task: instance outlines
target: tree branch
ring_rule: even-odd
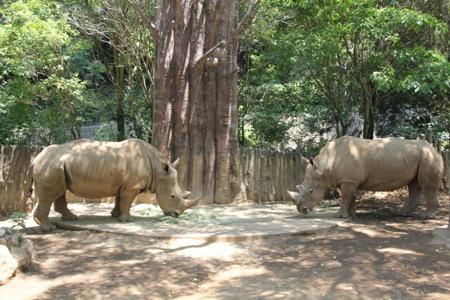
[[[148,16],[145,16],[142,12],[142,11],[141,7],[139,7],[134,3],[130,0],[125,0],[133,9],[137,14],[139,18],[146,26],[146,27],[150,29],[153,39],[156,40],[157,36],[158,36],[158,32],[155,24],[148,19]]]
[[[226,42],[223,40],[210,49],[205,53],[195,62],[195,66],[193,67],[197,67],[200,66],[213,51],[218,48],[222,46],[225,46]]]
[[[262,0],[253,0],[250,8],[246,14],[239,23],[237,28],[235,32],[235,35],[239,35],[248,24],[253,18],[255,15],[257,11],[257,7],[258,7],[261,1]]]

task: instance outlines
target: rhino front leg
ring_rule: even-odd
[[[57,199],[56,200],[54,203],[54,210],[57,212],[61,213],[62,217],[62,220],[76,220],[78,219],[76,215],[74,214],[68,209],[67,202],[65,195],[64,193],[62,196]]]
[[[136,190],[130,190],[128,191],[122,191],[121,190],[119,206],[120,204],[120,212],[119,221],[124,222],[128,222],[132,220],[130,213],[130,210],[132,203],[138,194],[140,192]]]
[[[35,210],[33,217],[36,223],[39,224],[41,231],[46,232],[56,229],[56,226],[52,224],[49,220],[49,214],[51,206],[53,201],[45,200],[39,200],[38,204]]]
[[[356,186],[354,184],[350,183],[342,183],[340,188],[341,190],[342,196],[340,205],[340,209],[337,215],[338,218],[347,218],[351,216],[355,211],[354,206],[355,206],[354,201],[354,194],[356,190]]]
[[[351,200],[349,211],[350,212],[350,216],[354,217],[355,215],[356,217],[356,198],[353,194],[353,196]]]

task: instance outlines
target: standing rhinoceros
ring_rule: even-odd
[[[355,214],[355,203],[354,194],[356,190],[375,191],[391,191],[407,185],[409,189],[409,199],[405,204],[402,210],[404,214],[411,214],[419,205],[422,190],[427,198],[427,205],[426,218],[433,218],[435,211],[439,205],[436,195],[442,183],[443,169],[443,161],[441,156],[428,142],[421,140],[407,140],[396,138],[387,138],[371,140],[367,140],[354,137],[345,136],[328,143],[322,148],[318,156],[313,159],[307,167],[303,184],[297,187],[299,192],[287,191],[295,203],[299,212],[307,213],[319,203],[327,189],[339,187],[342,194],[340,209],[338,216],[345,218]]]
[[[166,215],[176,216],[191,206],[195,205],[196,201],[185,199],[190,193],[181,190],[177,181],[177,173],[174,167],[176,163],[170,165],[159,151],[149,144],[139,139],[130,139],[120,142],[103,142],[88,140],[78,140],[60,145],[52,145],[45,148],[32,162],[33,178],[38,204],[34,214],[35,221],[40,225],[42,230],[47,231],[54,228],[49,221],[48,216],[51,205],[54,201],[54,210],[62,214],[62,219],[73,220],[77,218],[67,207],[65,195],[66,189],[78,196],[88,198],[95,198],[116,196],[115,208],[110,212],[113,217],[118,217],[120,221],[125,222],[130,221],[130,208],[133,201],[138,194],[147,191],[155,193],[159,206]]]

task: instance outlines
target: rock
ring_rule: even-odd
[[[3,235],[7,234],[6,233],[5,229],[1,228],[0,229],[0,239]]]
[[[19,232],[15,232],[9,237],[8,242],[8,247],[17,247],[19,246],[22,239],[22,234]]]
[[[21,270],[26,269],[31,266],[33,253],[33,245],[31,241],[26,239],[21,243],[20,247],[12,247],[9,249],[12,255],[17,262],[18,266]]]
[[[18,264],[17,262],[12,255],[6,245],[0,245],[0,285],[2,285],[6,283],[10,278],[14,276],[18,268]]]

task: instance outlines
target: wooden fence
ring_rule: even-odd
[[[286,153],[258,150],[249,150],[245,149],[241,151],[241,165],[243,180],[246,192],[246,197],[249,201],[260,202],[287,201],[288,197],[286,190],[294,190],[296,185],[300,184],[303,180],[305,171],[308,162],[300,153]]]
[[[298,153],[283,153],[267,151],[243,149],[241,153],[241,162],[243,181],[247,200],[257,202],[288,201],[287,189],[294,190],[296,185],[302,182],[308,161]],[[31,180],[31,175],[29,171],[31,160],[41,151],[42,147],[0,146],[0,215],[6,215],[15,211],[29,211],[33,205],[33,200],[27,197]],[[448,189],[450,187],[450,152],[443,152]],[[141,194],[136,202],[155,203],[154,197],[147,194]],[[68,202],[80,202],[85,200],[69,194]],[[94,202],[111,202],[113,198],[95,199]]]

